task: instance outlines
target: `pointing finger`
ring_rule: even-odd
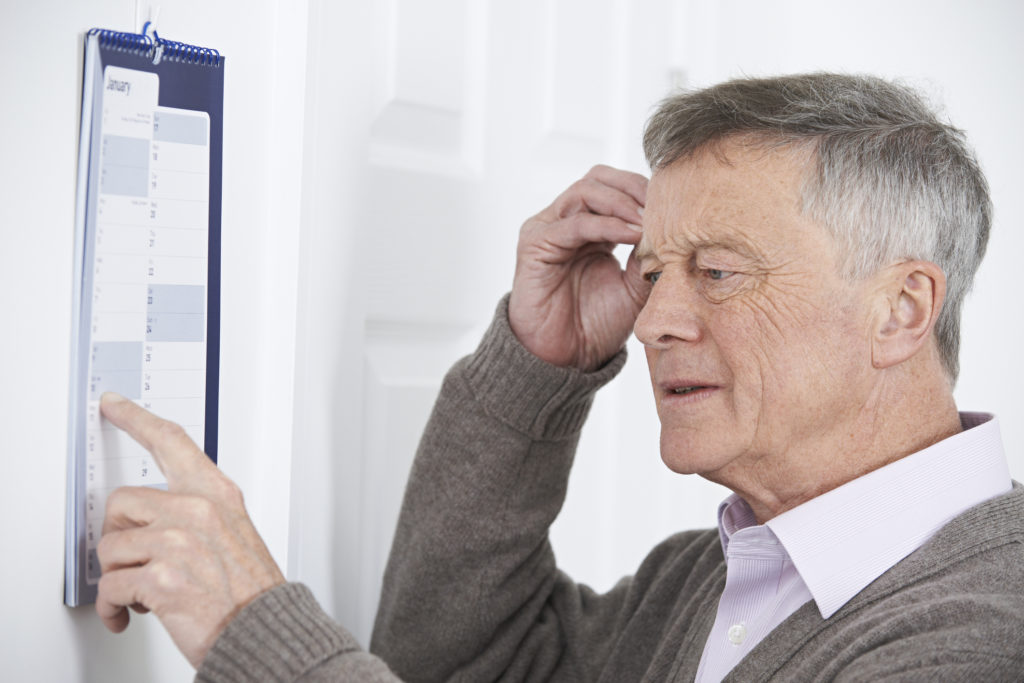
[[[126,432],[137,442],[152,453],[168,481],[169,488],[173,490],[180,482],[187,482],[189,478],[214,466],[198,446],[193,442],[179,425],[156,416],[127,399],[111,392],[105,392],[101,398],[101,412],[113,424]]]

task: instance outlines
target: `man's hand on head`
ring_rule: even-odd
[[[624,270],[612,252],[617,245],[639,243],[641,214],[645,201],[647,179],[641,175],[599,165],[563,193],[550,206],[526,222],[520,232],[514,283],[509,305],[509,322],[519,341],[536,356],[555,365],[576,367],[586,371],[597,369],[623,346],[651,288],[642,279],[637,260],[631,255]]]
[[[163,420],[120,396],[104,393],[101,405],[103,415],[151,452],[168,481],[168,491],[139,487],[123,487],[112,493],[108,500],[102,538],[97,550],[102,572],[95,609],[112,632],[120,632],[128,626],[128,607],[156,614],[186,657],[197,669],[217,637],[236,612],[261,593],[286,581],[245,511],[241,492],[176,424]]]

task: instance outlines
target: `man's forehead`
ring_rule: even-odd
[[[654,173],[649,186],[643,224],[643,235],[637,249],[638,257],[652,256],[659,249],[694,251],[704,249],[726,249],[754,257],[759,255],[765,238],[772,242],[784,237],[786,223],[802,218],[802,190],[806,156],[802,154],[795,155],[785,150],[722,144],[717,149],[682,159]]]
[[[681,251],[691,253],[702,251],[727,250],[753,258],[759,255],[759,251],[753,241],[744,235],[741,229],[722,225],[716,226],[698,226],[693,232],[669,227],[662,230],[644,228],[644,233],[636,248],[636,256],[641,260],[655,257],[659,251],[666,249],[677,252]]]
[[[703,250],[723,249],[754,255],[756,238],[751,232],[750,219],[740,201],[730,201],[729,196],[719,196],[717,201],[695,201],[694,192],[659,197],[657,193],[649,192],[647,205],[642,222],[643,232],[637,248],[637,257],[643,258],[664,250],[692,252]]]

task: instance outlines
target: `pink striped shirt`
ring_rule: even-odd
[[[695,681],[702,683],[721,680],[762,639],[802,605],[812,599],[826,620],[865,587],[923,544],[951,519],[981,502],[1010,491],[1011,481],[1000,437],[998,420],[985,413],[960,413],[963,432],[871,472],[758,525],[749,505],[734,493],[719,506],[719,531],[727,566],[726,584],[718,606],[716,620],[706,642]]]

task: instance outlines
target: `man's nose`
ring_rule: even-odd
[[[634,326],[634,334],[641,343],[650,348],[664,349],[679,341],[688,342],[697,342],[703,337],[703,327],[698,311],[699,304],[696,300],[697,294],[686,277],[679,274],[662,273],[652,289],[645,305],[639,314]]]

